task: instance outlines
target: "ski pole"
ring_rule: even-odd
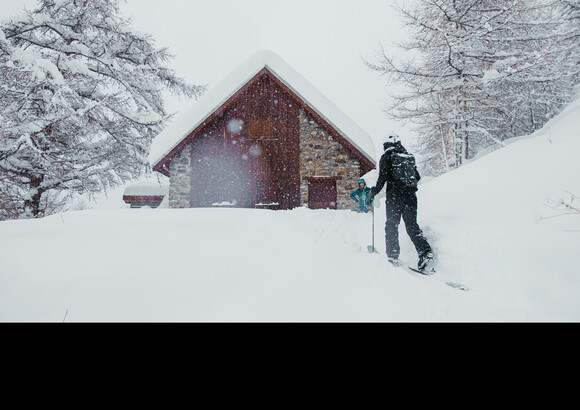
[[[371,246],[367,246],[369,253],[378,253],[375,248],[374,243],[374,203],[372,206],[372,244]]]
[[[376,252],[375,247],[375,234],[374,230],[375,226],[374,221],[374,203],[372,206],[372,240],[373,252]]]

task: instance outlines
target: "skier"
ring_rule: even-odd
[[[370,198],[370,188],[366,184],[365,180],[361,178],[358,181],[358,188],[350,194],[351,199],[352,199],[359,204],[359,212],[369,212],[372,208],[372,201]]]
[[[414,245],[419,256],[418,269],[424,271],[429,263],[433,258],[432,250],[417,222],[417,186],[420,176],[416,168],[414,158],[403,146],[398,135],[392,133],[383,142],[384,152],[379,163],[379,176],[375,187],[371,188],[370,196],[371,201],[382,189],[387,182],[386,195],[386,210],[387,218],[385,226],[386,246],[386,252],[390,263],[399,267],[398,261],[400,250],[398,236],[398,228],[402,217],[408,234]]]

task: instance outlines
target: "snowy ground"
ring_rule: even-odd
[[[580,99],[541,131],[419,187],[419,221],[435,250],[439,272],[431,279],[416,275],[405,269],[388,266],[383,250],[384,204],[375,211],[376,245],[381,254],[369,254],[366,248],[371,242],[371,215],[344,211],[309,210],[275,211],[240,209],[98,209],[65,213],[40,220],[0,222],[0,321],[316,321],[495,321],[580,321],[580,269],[576,264],[580,250],[580,215],[564,215],[544,205],[550,200],[567,199],[567,191],[580,195],[580,165],[576,157],[580,149]],[[401,225],[402,258],[408,265],[416,264],[416,257]],[[459,281],[470,288],[465,292],[444,285],[445,280]]]

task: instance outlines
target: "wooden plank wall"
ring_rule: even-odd
[[[253,84],[233,97],[234,102],[197,133],[192,142],[192,189],[191,206],[196,207],[206,207],[218,203],[228,203],[233,206],[246,207],[262,207],[276,209],[291,209],[300,205],[299,144],[299,129],[298,106],[290,96],[267,76],[263,75]]]

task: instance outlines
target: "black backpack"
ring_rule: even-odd
[[[392,160],[392,178],[396,185],[406,188],[417,188],[416,168],[415,159],[412,154],[406,153],[393,152],[391,156]]]

